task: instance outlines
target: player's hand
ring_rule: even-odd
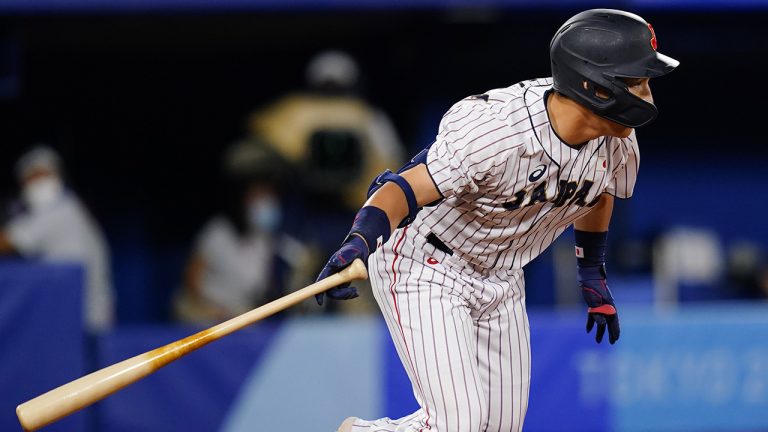
[[[369,253],[367,245],[361,237],[353,235],[345,242],[337,252],[333,254],[318,276],[317,281],[321,280],[340,271],[352,263],[354,259],[359,258],[366,264]],[[323,305],[324,294],[333,299],[340,300],[347,300],[358,297],[358,290],[354,287],[350,286],[350,283],[346,283],[339,286],[332,288],[325,292],[315,296],[318,305]]]
[[[603,266],[591,266],[589,267],[579,267],[578,272],[578,278],[582,291],[583,298],[589,307],[586,328],[587,333],[591,332],[592,328],[597,324],[596,338],[597,343],[601,343],[607,327],[610,344],[614,344],[619,338],[620,334],[620,327],[619,320],[613,297],[607,285],[606,278],[606,274]]]

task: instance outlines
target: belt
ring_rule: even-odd
[[[430,232],[426,238],[427,242],[433,246],[437,249],[449,255],[453,255],[453,251],[434,234]]]

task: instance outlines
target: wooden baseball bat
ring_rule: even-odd
[[[357,259],[342,271],[278,299],[229,320],[185,338],[125,360],[89,374],[63,385],[17,406],[16,413],[24,431],[34,431],[92,404],[154,372],[173,361],[207,344],[274,314],[326,290],[350,281],[367,278],[367,271],[362,261]]]

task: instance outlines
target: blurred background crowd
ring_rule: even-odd
[[[79,263],[86,269],[87,289],[84,299],[85,322],[90,330],[99,331],[119,322],[176,320],[189,323],[210,324],[231,318],[312,282],[317,273],[345,235],[354,213],[363,205],[371,179],[388,168],[395,169],[404,163],[406,151],[389,116],[369,102],[360,91],[360,65],[349,53],[338,50],[322,50],[307,60],[295,89],[286,88],[286,94],[239,115],[242,125],[233,131],[210,125],[203,127],[220,130],[222,141],[205,144],[194,140],[179,144],[178,154],[168,155],[162,144],[146,136],[137,147],[145,147],[125,178],[117,179],[114,172],[127,161],[102,162],[86,156],[88,148],[53,137],[37,136],[29,146],[19,145],[20,154],[12,168],[15,184],[7,185],[5,227],[0,238],[5,258]],[[138,201],[123,207],[119,191],[108,187],[100,197],[80,182],[81,170],[65,166],[62,153],[73,167],[94,163],[104,176],[95,183],[128,183],[128,192]],[[332,302],[323,309],[304,305],[291,313],[336,313],[343,304]],[[373,312],[372,297],[345,305],[350,312]],[[161,158],[170,158],[164,170],[142,180],[147,169]],[[207,158],[190,167],[198,152],[209,154]],[[121,137],[105,137],[107,141],[121,141]],[[156,209],[154,198],[164,202]],[[162,189],[167,195],[155,196]]]
[[[441,116],[457,99],[531,78],[549,76],[548,43],[558,26],[576,11],[600,5],[637,11],[655,26],[660,49],[682,62],[675,74],[650,82],[661,116],[638,133],[642,160],[635,198],[617,204],[611,229],[608,271],[617,302],[666,311],[689,303],[768,299],[768,230],[765,225],[768,147],[762,128],[766,90],[763,77],[768,56],[768,3],[746,1],[530,2],[503,0],[477,2],[297,1],[201,1],[188,5],[179,1],[113,1],[108,5],[86,0],[29,2],[5,0],[0,1],[0,251],[5,261],[75,262],[84,268],[82,320],[89,334],[97,335],[123,325],[179,322],[204,325],[222,321],[310,283],[343,238],[372,178],[386,168],[395,169],[433,140]],[[579,307],[571,233],[526,269],[528,308],[547,310]],[[367,288],[359,300],[318,306],[310,301],[286,312],[293,316],[377,314],[376,307]]]
[[[78,259],[87,265],[93,324],[224,317],[306,284],[345,234],[355,209],[361,205],[371,178],[386,168],[394,169],[432,141],[441,114],[460,97],[549,74],[547,42],[568,10],[438,7],[412,10],[394,7],[390,10],[245,13],[126,15],[56,14],[6,15],[0,39],[0,126],[4,137],[0,161],[5,222],[2,247],[9,254],[31,259]],[[741,11],[719,14],[671,8],[645,13],[658,29],[660,46],[683,60],[679,73],[651,83],[661,114],[657,122],[638,132],[643,160],[636,202],[619,206],[612,230],[611,273],[631,276],[628,296],[642,300],[764,298],[768,293],[765,251],[768,239],[761,224],[762,156],[760,65],[765,62],[766,36],[760,17]],[[545,256],[529,273],[529,301],[537,305],[569,304],[571,265],[557,256]],[[696,286],[671,294],[679,282]],[[664,289],[655,293],[651,281],[654,276]],[[52,205],[62,195],[66,205]],[[613,283],[622,298],[622,283]]]

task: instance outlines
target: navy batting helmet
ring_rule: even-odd
[[[594,9],[579,13],[571,18],[557,31],[550,44],[550,59],[555,90],[587,107],[598,115],[628,127],[639,127],[652,121],[658,114],[656,106],[632,94],[621,78],[653,78],[667,74],[676,68],[680,62],[656,51],[657,45],[655,33],[651,25],[635,14],[611,9]],[[603,90],[599,96],[596,92],[597,88]]]

